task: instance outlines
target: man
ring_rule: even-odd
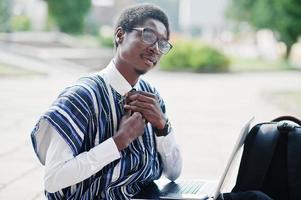
[[[45,174],[44,181],[46,198],[51,199],[66,199],[70,200],[85,199],[129,199],[139,192],[141,188],[161,176],[162,172],[171,180],[175,180],[180,174],[182,166],[182,159],[169,121],[166,115],[166,108],[163,100],[155,89],[140,77],[154,67],[162,55],[168,53],[172,46],[168,41],[170,32],[168,19],[164,12],[157,7],[147,4],[142,4],[127,9],[122,13],[116,25],[114,38],[116,49],[115,56],[109,65],[99,73],[81,79],[74,85],[64,90],[53,104],[41,118],[32,133],[32,140],[34,148],[41,162],[45,167]],[[257,199],[268,200],[268,196],[256,191],[224,194],[224,199],[245,199]]]
[[[143,186],[160,177],[163,171],[167,178],[174,180],[180,175],[182,164],[182,159],[169,121],[166,115],[166,108],[163,100],[155,89],[139,76],[146,73],[156,65],[162,55],[168,53],[172,46],[168,41],[170,32],[168,18],[162,10],[154,6],[146,4],[142,4],[127,9],[122,13],[116,25],[114,39],[116,50],[115,56],[108,66],[100,72],[81,79],[72,86],[64,90],[53,104],[41,118],[37,124],[31,135],[34,148],[40,161],[45,167],[44,183],[45,187],[45,194],[48,199],[129,199],[141,190]]]

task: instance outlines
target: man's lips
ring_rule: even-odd
[[[153,63],[154,66],[157,62],[157,59],[155,57],[149,56],[143,56],[143,58],[147,60],[152,63]]]

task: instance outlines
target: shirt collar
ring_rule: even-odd
[[[107,80],[108,82],[111,86],[115,90],[121,95],[123,96],[134,88],[137,90],[139,89],[139,79],[133,88],[129,83],[118,70],[115,65],[112,59],[111,61],[107,67],[105,68],[104,72],[106,75]]]

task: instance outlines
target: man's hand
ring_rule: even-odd
[[[152,94],[147,92],[141,91],[134,91],[136,92],[132,92],[128,93],[126,104],[124,107],[127,110],[129,110],[133,112],[138,112],[142,114],[142,116],[156,128],[160,130],[164,128],[166,121],[165,117],[161,109],[158,101],[155,95]]]
[[[136,112],[134,112],[131,116],[128,111],[123,117],[120,124],[118,132],[113,137],[114,140],[119,151],[120,151],[124,149],[133,141],[138,137],[142,135],[144,131],[145,121],[140,113]]]

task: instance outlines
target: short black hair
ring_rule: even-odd
[[[142,25],[147,19],[154,19],[159,21],[163,23],[167,31],[167,37],[169,40],[170,31],[168,18],[164,11],[160,8],[152,4],[144,3],[142,4],[134,5],[134,6],[127,8],[123,10],[119,17],[115,26],[115,34],[118,27],[120,27],[126,32],[131,32],[134,27],[138,25]],[[114,40],[115,45],[116,49],[118,47],[118,43]]]

